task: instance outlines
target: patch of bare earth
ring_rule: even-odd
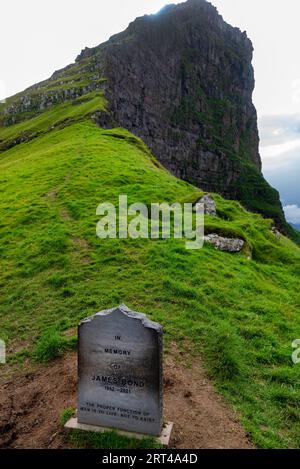
[[[62,220],[65,221],[72,221],[72,218],[67,208],[63,207],[60,211],[60,215]]]
[[[90,246],[88,242],[83,238],[76,237],[72,239],[72,241],[75,249],[75,253],[79,258],[79,259],[82,264],[88,264],[92,261],[89,255]]]
[[[0,448],[64,448],[69,447],[67,443],[60,425],[60,418],[63,410],[69,407],[76,407],[77,363],[76,353],[70,353],[46,366],[42,366],[30,373],[17,373],[7,381],[0,385]],[[252,448],[251,444],[237,417],[216,392],[207,378],[200,362],[195,359],[191,367],[187,368],[183,360],[178,362],[175,346],[170,354],[166,358],[164,368],[165,379],[164,388],[164,411],[166,419],[175,423],[170,447],[177,448]]]
[[[46,197],[50,202],[54,202],[56,201],[59,190],[58,188],[54,188],[49,191],[49,192],[46,196]]]
[[[172,353],[167,356],[164,365],[165,374],[164,395],[165,419],[174,422],[174,426],[171,445],[176,448],[189,449],[213,448],[220,449],[252,448],[253,447],[237,416],[220,395],[216,393],[213,384],[208,378],[200,360],[195,358],[190,366],[186,367],[184,355],[178,362],[179,354],[176,347],[172,347]]]

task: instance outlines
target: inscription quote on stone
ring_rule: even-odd
[[[123,305],[116,308],[100,312],[80,323],[78,330],[79,339],[78,366],[79,381],[78,386],[78,406],[77,417],[78,423],[118,429],[133,432],[157,436],[161,434],[163,422],[162,383],[163,379],[162,370],[162,327],[157,323],[151,321],[143,314],[134,312]]]

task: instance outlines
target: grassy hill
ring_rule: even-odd
[[[272,221],[246,211],[239,203],[225,200],[216,194],[218,217],[206,219],[206,230],[244,238],[246,242],[243,252],[235,255],[217,251],[209,244],[200,250],[185,250],[185,240],[118,240],[102,240],[96,237],[96,208],[100,202],[117,203],[119,194],[127,194],[130,202],[181,202],[195,201],[201,193],[191,185],[175,178],[159,165],[141,141],[123,129],[102,130],[96,127],[89,115],[106,105],[99,90],[69,103],[58,104],[35,117],[0,130],[1,151],[0,158],[0,245],[1,261],[0,282],[0,337],[8,342],[10,363],[22,363],[25,357],[32,358],[41,335],[54,326],[60,334],[77,325],[79,320],[100,310],[124,303],[164,325],[166,350],[171,342],[175,342],[190,354],[202,356],[209,372],[219,390],[240,414],[244,425],[256,445],[263,447],[300,447],[300,365],[293,365],[291,359],[293,339],[300,338],[299,306],[300,249],[284,236],[278,239],[271,232]]]

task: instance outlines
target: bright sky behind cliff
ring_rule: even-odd
[[[254,102],[258,110],[261,141],[261,151],[266,177],[280,190],[283,202],[287,205],[297,205],[293,210],[293,220],[300,220],[300,192],[298,178],[294,175],[300,174],[300,62],[298,49],[300,42],[300,0],[211,0],[227,22],[247,32],[254,45],[254,64],[256,80]],[[97,45],[106,40],[112,35],[126,28],[129,22],[146,13],[155,13],[167,3],[181,3],[181,1],[155,0],[54,0],[50,2],[38,0],[2,0],[1,5],[0,54],[0,99],[22,90],[31,85],[49,77],[54,71],[71,63],[83,48]],[[291,173],[296,181],[291,182]]]

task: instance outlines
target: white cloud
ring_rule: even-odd
[[[280,144],[264,146],[261,147],[261,152],[263,156],[267,158],[270,157],[275,157],[291,151],[299,147],[300,149],[300,138],[297,140],[291,141]]]
[[[0,103],[4,103],[7,96],[6,86],[3,80],[0,79]]]
[[[282,202],[287,207],[286,212],[292,223],[296,223],[298,213],[300,205],[299,175],[300,173],[300,113],[287,115],[271,115],[262,117],[259,121],[260,137],[260,152],[263,163],[263,171],[264,175],[271,185],[279,190]]]
[[[272,145],[264,146],[260,148],[260,153],[262,158],[264,171],[268,171],[283,168],[288,168],[292,171],[295,166],[299,166],[300,158],[300,139],[293,141],[284,143],[276,145]]]
[[[265,147],[281,145],[300,139],[300,115],[298,112],[297,114],[283,115],[276,115],[262,116],[259,120],[260,142],[262,147]]]
[[[292,87],[294,91],[293,90],[293,94],[292,98],[295,103],[300,103],[300,79],[293,81]]]
[[[288,205],[284,207],[284,209],[286,216],[288,222],[295,224],[300,224],[300,207],[296,206],[298,205],[292,204],[294,205]]]
[[[259,121],[260,141],[260,152],[265,170],[266,169],[273,169],[291,166],[300,158],[300,114],[284,115],[263,116]]]

